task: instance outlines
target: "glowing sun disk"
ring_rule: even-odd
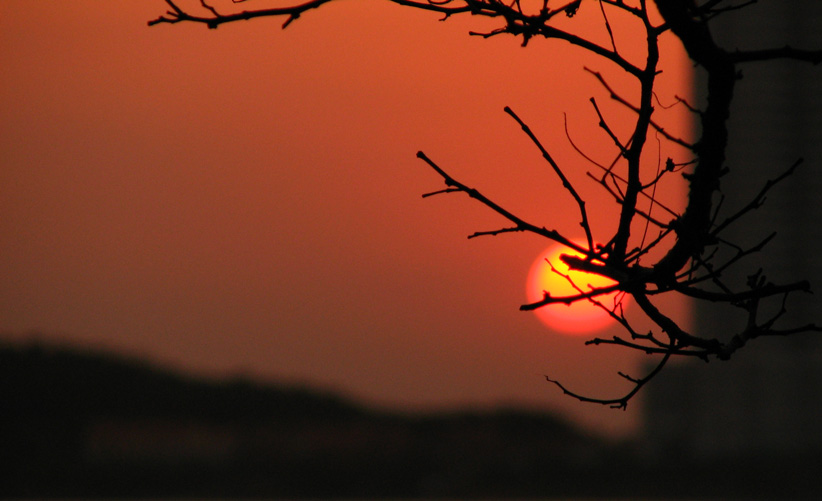
[[[561,255],[584,257],[582,254],[560,245],[554,245],[539,255],[531,267],[527,281],[527,301],[534,302],[542,300],[546,291],[553,297],[577,296],[581,291],[586,292],[596,288],[606,287],[615,284],[613,280],[594,274],[571,269],[560,259]],[[546,305],[534,311],[535,315],[551,329],[570,334],[585,334],[602,329],[615,321],[606,310],[590,301],[583,299],[568,305],[561,303]],[[595,297],[604,307],[613,308],[617,292],[610,294]]]

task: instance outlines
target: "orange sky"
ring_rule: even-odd
[[[584,348],[583,338],[560,336],[517,307],[525,300],[525,276],[535,257],[550,243],[532,236],[512,235],[466,240],[468,234],[505,225],[499,218],[461,194],[422,199],[420,194],[443,188],[441,180],[414,155],[420,149],[450,173],[537,223],[580,237],[576,206],[513,120],[501,111],[508,104],[532,127],[596,210],[593,227],[603,235],[616,224],[616,209],[584,173],[591,168],[570,149],[562,131],[564,111],[572,134],[591,155],[604,161],[614,154],[612,142],[598,129],[588,98],[595,95],[610,117],[626,116],[580,66],[587,63],[616,82],[622,76],[609,65],[588,60],[564,43],[535,40],[524,50],[512,36],[483,40],[466,33],[495,26],[471,17],[438,22],[439,16],[373,1],[344,1],[309,12],[283,32],[280,19],[241,23],[210,30],[195,25],[145,25],[167,9],[162,0],[43,2],[4,0],[0,6],[0,300],[0,331],[4,337],[59,339],[136,354],[207,374],[244,374],[322,385],[376,404],[414,409],[516,403],[561,411],[582,424],[624,433],[638,421],[639,405],[620,412],[572,401],[542,379],[545,373],[573,388],[609,398],[626,387],[615,371],[633,369],[637,355],[610,348]],[[664,65],[669,94],[659,96],[666,104],[687,91],[686,65]],[[576,23],[598,12],[597,5],[584,2]],[[665,123],[674,130],[686,130],[680,113]],[[626,52],[630,31],[621,30],[616,38]],[[656,146],[649,148],[650,168],[656,169]]]

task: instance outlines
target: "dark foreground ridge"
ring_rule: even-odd
[[[788,485],[784,476],[786,465],[769,464],[770,483],[754,461],[730,468],[719,465],[681,465],[673,458],[664,464],[644,462],[630,445],[607,444],[581,433],[553,416],[519,410],[410,415],[371,410],[329,394],[240,380],[212,381],[188,377],[134,360],[53,347],[0,345],[0,454],[5,465],[0,472],[0,497],[210,497],[306,497],[317,498],[340,497],[540,497],[679,496],[744,494],[779,497],[789,491],[796,495],[802,494],[802,478]],[[812,462],[786,470],[802,477],[805,466],[816,469]]]

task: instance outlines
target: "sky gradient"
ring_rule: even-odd
[[[499,229],[505,221],[460,193],[421,199],[422,194],[443,188],[442,180],[414,155],[420,149],[451,174],[532,221],[580,238],[577,207],[534,147],[502,108],[509,105],[530,125],[589,202],[595,232],[605,235],[616,223],[617,208],[585,172],[594,169],[570,148],[564,132],[564,113],[571,136],[591,156],[607,163],[616,151],[602,131],[588,99],[594,95],[619,134],[627,135],[629,117],[582,67],[588,64],[633,97],[637,88],[610,65],[589,59],[563,42],[535,40],[523,49],[514,37],[472,38],[466,32],[492,29],[496,24],[473,18],[449,19],[376,1],[342,1],[305,14],[283,31],[277,19],[238,23],[210,30],[194,25],[145,25],[167,9],[162,0],[45,2],[5,0],[0,5],[0,299],[0,336],[15,339],[47,339],[134,354],[206,375],[243,375],[322,386],[377,405],[411,409],[518,404],[558,411],[598,430],[623,434],[638,424],[639,406],[620,412],[572,401],[542,379],[545,373],[576,390],[608,398],[628,387],[615,371],[632,371],[641,358],[619,349],[583,347],[584,339],[552,333],[530,313],[520,312],[528,268],[550,242],[516,234],[467,240],[473,231]],[[663,64],[663,105],[689,94],[688,68],[675,47]],[[678,106],[660,115],[668,129],[686,136],[688,116]],[[683,188],[675,182],[661,186],[666,203],[677,207]],[[575,23],[601,19],[597,5],[583,2]],[[617,45],[629,54],[631,32],[615,25]],[[648,148],[648,168],[656,172],[656,145]],[[593,37],[607,45],[607,35],[600,29]],[[685,319],[683,304],[671,304]]]

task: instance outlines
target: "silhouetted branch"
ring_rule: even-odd
[[[533,233],[555,241],[572,248],[582,251],[580,247],[569,239],[563,236],[558,232],[554,230],[549,230],[543,227],[538,227],[523,220],[486,197],[477,190],[469,187],[453,178],[435,163],[431,160],[421,151],[417,153],[417,157],[421,159],[442,177],[449,189],[440,191],[439,193],[452,192],[464,192],[470,197],[475,199],[484,205],[513,223],[517,229],[516,231],[525,231]],[[515,231],[509,228],[506,232]]]
[[[511,227],[507,228],[503,228],[496,230],[482,231],[478,231],[468,236],[469,240],[470,239],[482,236],[494,236],[505,233],[521,232],[526,230],[519,227]]]
[[[610,97],[617,102],[637,113],[641,112],[639,108],[629,102],[621,96],[609,85],[600,72],[594,71],[586,67],[584,70],[592,74],[609,93]],[[690,150],[695,149],[694,145],[688,143],[681,139],[671,135],[661,126],[651,119],[651,126],[663,135],[666,139]],[[684,100],[678,98],[680,102],[686,104]],[[693,109],[689,105],[689,109]]]
[[[626,409],[629,400],[640,391],[640,389],[658,374],[669,360],[672,352],[665,352],[660,361],[644,378],[627,378],[634,383],[633,388],[621,397],[613,399],[603,399],[584,396],[568,389],[559,382],[550,378],[549,376],[545,376],[546,381],[555,384],[565,394],[583,402],[595,403],[609,406],[616,409]]]
[[[212,17],[206,17],[191,15],[177,6],[173,0],[164,0],[173,9],[154,20],[148,22],[149,26],[164,23],[174,24],[181,22],[190,22],[204,24],[210,29],[215,29],[222,24],[244,20],[248,20],[261,17],[271,17],[288,16],[282,27],[284,28],[306,11],[319,7],[333,0],[313,0],[295,6],[246,11],[225,15],[218,14],[215,9],[209,6],[205,1],[201,1],[202,6],[211,12]]]
[[[564,41],[598,57],[604,64],[623,70],[640,89],[637,95],[615,89],[598,70],[583,68],[597,79],[610,98],[633,112],[631,136],[621,138],[609,124],[595,97],[589,98],[603,133],[599,139],[613,142],[617,151],[611,164],[597,162],[572,140],[565,120],[565,135],[578,154],[600,170],[599,175],[587,174],[614,198],[616,226],[610,235],[593,233],[585,200],[529,126],[507,106],[504,111],[514,119],[543,156],[577,206],[586,242],[582,245],[557,230],[529,222],[456,179],[420,151],[416,154],[444,181],[445,188],[427,193],[423,197],[462,192],[508,221],[503,228],[473,232],[468,238],[527,232],[554,241],[582,255],[559,257],[570,269],[609,278],[615,283],[600,288],[577,282],[555,269],[578,293],[559,297],[545,291],[542,299],[519,307],[526,311],[558,304],[590,302],[609,314],[624,330],[623,337],[590,339],[586,344],[619,346],[661,358],[644,378],[617,373],[633,386],[625,395],[612,399],[591,398],[571,391],[557,381],[545,378],[575,399],[621,408],[662,369],[672,356],[726,360],[755,338],[822,331],[814,322],[785,328],[787,296],[811,290],[805,279],[783,284],[769,282],[761,271],[752,275],[743,288],[729,282],[722,274],[739,265],[743,258],[760,251],[773,237],[773,233],[751,247],[742,247],[726,239],[721,232],[763,205],[769,190],[794,173],[801,160],[765,184],[748,203],[729,216],[719,219],[723,201],[719,181],[726,172],[727,123],[741,64],[787,59],[816,64],[822,62],[822,50],[785,47],[760,50],[729,50],[716,44],[711,32],[711,20],[753,4],[755,0],[732,2],[725,0],[597,0],[607,38],[604,46],[569,30],[572,23],[555,24],[556,18],[572,18],[591,3],[578,0],[542,0],[541,7],[514,0],[385,0],[404,7],[438,13],[445,17],[460,14],[493,18],[498,24],[487,33],[469,32],[485,38],[507,34],[521,38],[522,46],[535,38]],[[659,54],[658,38],[666,32],[678,38],[692,62],[706,72],[706,108],[698,109],[677,95],[675,103],[664,107],[656,94]],[[283,29],[311,9],[319,8],[333,0],[311,0],[301,4],[228,12],[203,0],[192,11],[181,7],[182,0],[165,0],[168,10],[148,25],[194,23],[213,29],[225,23],[268,17],[284,18]],[[656,306],[656,298],[669,294],[743,309],[745,321],[729,334],[709,332],[690,333]],[[696,143],[670,134],[655,118],[654,102],[664,109],[681,103],[699,120],[700,132]],[[631,23],[630,28],[643,38],[645,57],[641,67],[620,55],[613,29],[616,16]],[[656,189],[664,177],[680,172],[688,187],[684,211],[674,211],[659,200]],[[630,296],[653,327],[646,333],[639,333],[624,315],[623,300]],[[643,172],[641,160],[650,154],[646,148],[649,132],[658,146],[656,171]],[[685,159],[663,158],[663,145],[675,145],[689,150]],[[663,21],[655,26],[650,12],[655,5]],[[602,296],[617,293],[613,306],[601,303]],[[781,298],[780,308],[771,316],[762,316]],[[652,225],[659,231],[655,237],[648,236]],[[670,220],[660,219],[658,206]],[[639,201],[650,203],[646,211]]]
[[[585,207],[585,203],[558,165],[529,128],[510,107],[506,106],[503,110],[514,118],[526,134],[539,149],[543,157],[550,165],[556,174],[560,178],[563,187],[572,195],[578,206],[581,218],[580,224],[585,233],[589,251],[594,249],[593,239]]]

